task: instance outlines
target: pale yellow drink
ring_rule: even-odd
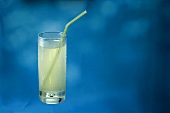
[[[41,38],[40,36],[39,40],[38,51],[38,58],[39,82],[40,100],[48,104],[54,104],[59,103],[65,99],[66,81],[66,41],[63,41],[62,45],[60,42],[61,41],[60,38]]]
[[[39,75],[39,81],[40,99],[41,101],[47,104],[56,104],[61,102],[65,100],[66,74],[66,32],[69,26],[87,13],[86,10],[84,11],[72,20],[66,24],[63,34],[60,32],[50,32],[40,33],[38,36],[38,46],[39,44],[38,51],[38,57]]]
[[[46,48],[39,46],[39,55],[38,57],[40,61],[38,65],[39,65],[39,71],[40,77],[39,75],[40,90],[43,91],[61,91],[65,90],[65,86],[66,78],[65,80],[66,70],[66,45],[64,45],[64,46],[60,48],[61,49],[57,56],[58,56],[57,60],[55,61],[54,66],[51,72],[48,76],[49,76],[46,81],[45,79],[50,68],[52,64],[55,57],[55,55],[59,49],[59,48]]]

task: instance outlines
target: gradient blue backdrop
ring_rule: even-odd
[[[170,0],[0,0],[0,113],[170,113],[170,38]],[[38,77],[37,54],[37,34],[46,31],[63,31],[65,24],[84,10],[88,12],[85,16],[69,27],[67,34],[67,91],[66,100],[62,103],[58,105],[47,105],[39,101],[38,92]]]

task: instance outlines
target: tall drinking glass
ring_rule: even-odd
[[[41,101],[47,104],[57,104],[65,100],[66,88],[66,37],[61,43],[62,32],[43,32],[45,33],[40,33],[38,36],[38,63],[39,81],[39,96]]]

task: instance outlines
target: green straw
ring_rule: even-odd
[[[46,75],[43,83],[42,86],[43,87],[48,79],[49,79],[49,74],[50,76],[52,69],[53,71],[54,65],[60,52],[60,48],[62,47],[62,44],[65,38],[65,36],[69,26],[83,16],[88,12],[86,10],[84,11],[76,17],[66,24],[64,31],[62,35],[62,38],[60,39],[59,46],[59,50],[56,52],[55,57],[49,70],[47,73],[47,75]]]
[[[62,40],[64,40],[64,38],[69,26],[83,16],[88,12],[86,10],[84,11],[72,20],[66,24],[62,37]]]

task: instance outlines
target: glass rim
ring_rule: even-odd
[[[50,33],[54,34],[58,34],[62,36],[63,32],[58,31],[54,31],[53,33],[53,31],[49,32],[48,31],[46,32],[41,32],[38,34],[38,38],[43,39],[61,39],[59,38],[47,38],[40,35],[46,34],[50,34]],[[66,33],[65,36],[66,38]]]

